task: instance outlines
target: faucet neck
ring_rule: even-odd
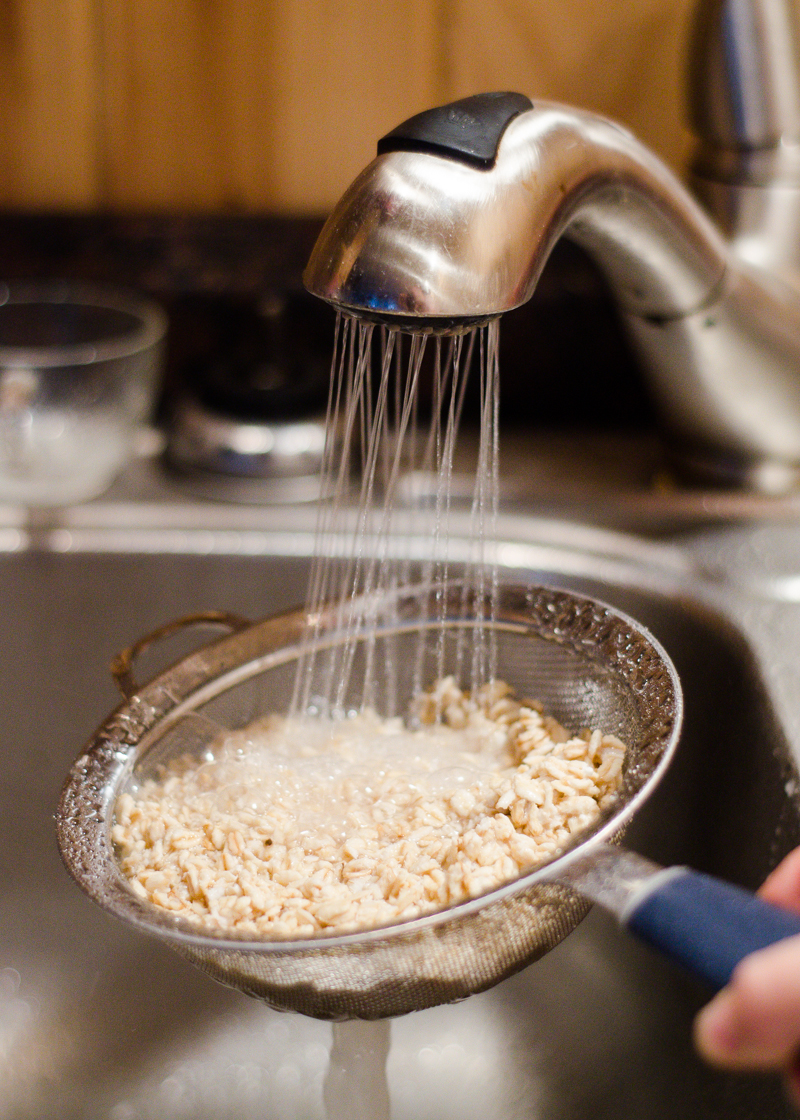
[[[597,262],[609,280],[619,307],[629,315],[658,320],[680,319],[708,306],[718,297],[729,261],[729,250],[716,225],[694,201],[670,170],[628,131],[606,119],[554,106],[545,109],[539,133],[531,143],[536,162],[532,184],[544,199],[555,200],[547,238],[548,250],[562,234],[583,247]]]
[[[462,321],[498,315],[529,300],[555,243],[564,235],[584,246],[605,273],[641,354],[643,368],[680,458],[708,476],[724,463],[728,480],[750,478],[755,486],[774,487],[800,476],[800,303],[796,290],[740,259],[725,242],[718,228],[660,160],[623,128],[595,115],[557,105],[542,104],[513,118],[504,130],[493,165],[487,171],[430,151],[389,151],[372,162],[346,192],[321,233],[304,276],[310,291],[359,316],[377,316],[389,325],[429,329],[431,321]]]
[[[310,291],[355,314],[416,317],[424,330],[424,320],[493,317],[528,300],[554,244],[565,234],[584,245],[606,270],[619,301],[630,313],[661,318],[680,317],[706,305],[718,289],[725,271],[726,248],[715,226],[664,165],[627,131],[600,117],[554,104],[540,103],[507,123],[492,168],[479,169],[460,160],[428,151],[391,150],[379,156],[355,180],[326,223],[304,276]]]

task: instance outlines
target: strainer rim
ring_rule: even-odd
[[[121,921],[180,946],[243,954],[275,954],[308,953],[408,936],[457,920],[542,884],[558,880],[557,865],[567,869],[572,862],[584,858],[590,845],[612,842],[650,795],[670,765],[680,737],[683,714],[683,695],[677,671],[662,643],[637,619],[600,599],[549,583],[528,584],[500,583],[501,596],[522,595],[525,602],[534,593],[561,597],[599,610],[618,626],[628,627],[651,650],[667,675],[672,709],[664,719],[670,728],[658,741],[663,744],[654,766],[622,805],[611,804],[592,825],[578,833],[564,850],[485,893],[415,917],[385,925],[341,933],[316,932],[312,937],[296,938],[236,936],[227,931],[198,931],[190,922],[135,896],[119,866],[110,837],[114,803],[127,776],[154,736],[181,719],[182,713],[225,691],[244,678],[236,671],[281,653],[281,663],[296,658],[300,646],[283,644],[257,658],[241,660],[176,699],[168,682],[175,672],[214,652],[222,656],[249,634],[283,626],[299,635],[308,618],[303,607],[258,620],[241,632],[213,640],[167,668],[141,686],[135,696],[119,705],[96,730],[65,780],[56,815],[57,837],[63,864],[85,894]],[[105,874],[96,882],[77,855],[90,849],[89,836],[75,836],[74,806],[86,803],[86,766],[112,743],[115,766],[106,783],[101,803],[93,805],[88,824],[108,855],[99,865]],[[130,742],[123,744],[104,732],[110,728],[122,733],[142,720],[150,699],[167,705],[162,712],[151,706],[151,722]],[[416,598],[436,585],[420,584],[397,588],[397,595]],[[460,625],[495,626],[505,621],[501,611],[498,620],[460,619]],[[404,631],[439,625],[438,619],[405,623]],[[399,632],[398,626],[386,626],[381,632]],[[331,634],[328,644],[336,643],[336,633]]]

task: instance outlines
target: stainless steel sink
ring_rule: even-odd
[[[0,679],[3,767],[0,804],[0,1120],[252,1120],[322,1118],[321,1088],[330,1040],[329,1025],[276,1012],[215,984],[163,947],[121,927],[85,900],[62,869],[54,842],[53,815],[62,780],[83,743],[117,700],[106,668],[114,653],[154,626],[192,610],[217,606],[256,618],[302,601],[314,522],[313,509],[241,507],[196,501],[152,478],[147,486],[124,485],[103,501],[32,520],[13,509],[0,510],[0,575],[6,634]],[[755,887],[783,852],[800,842],[800,812],[795,757],[800,747],[800,690],[797,686],[800,610],[794,594],[792,544],[800,535],[794,523],[709,522],[707,507],[659,540],[602,530],[585,522],[539,519],[518,506],[499,520],[502,578],[550,582],[599,596],[639,618],[657,634],[676,661],[686,693],[686,728],[675,766],[629,833],[629,844],[662,861],[681,861]],[[603,914],[595,912],[549,956],[496,988],[458,1005],[419,1013],[393,1022],[389,1072],[394,1120],[647,1118],[777,1118],[791,1115],[776,1078],[726,1076],[706,1069],[692,1054],[689,1032],[693,1014],[707,995],[695,982],[622,934]]]

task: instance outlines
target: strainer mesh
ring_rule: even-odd
[[[99,729],[67,779],[58,816],[59,839],[65,864],[84,890],[106,909],[158,936],[215,979],[267,1001],[272,1006],[322,1018],[383,1018],[462,998],[489,987],[549,951],[579,922],[589,907],[569,889],[547,877],[537,870],[481,898],[411,922],[345,936],[322,935],[302,941],[246,941],[216,934],[199,937],[195,928],[136,898],[120,876],[110,839],[112,807],[126,782],[174,752],[204,746],[204,726],[239,727],[267,711],[285,711],[306,624],[302,611],[268,620],[204,648],[155,679]],[[666,654],[640,626],[599,602],[550,588],[503,587],[492,626],[500,675],[522,696],[538,699],[568,728],[599,727],[622,738],[628,748],[623,788],[615,804],[576,845],[616,836],[663,769],[676,740],[680,703],[677,678]],[[389,712],[399,696],[409,698],[421,675],[427,685],[435,672],[457,670],[488,604],[458,591],[418,589],[398,595],[354,642],[353,688],[368,669],[373,679],[372,697],[378,709]],[[334,646],[344,640],[330,616],[315,631],[321,644]]]

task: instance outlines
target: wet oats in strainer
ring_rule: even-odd
[[[597,729],[572,736],[537,704],[520,702],[506,683],[495,680],[469,695],[448,676],[414,700],[415,725],[368,710],[340,721],[268,717],[224,737],[202,757],[180,756],[136,791],[119,796],[112,833],[123,871],[139,896],[207,928],[256,936],[311,936],[324,930],[348,932],[410,919],[485,893],[553,855],[611,804],[620,783],[625,745]]]

